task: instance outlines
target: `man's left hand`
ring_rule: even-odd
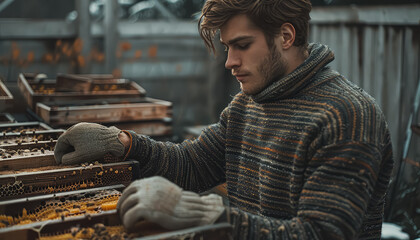
[[[175,184],[164,178],[159,176],[153,177],[135,181],[125,189],[117,204],[117,208],[125,228],[132,231],[135,231],[134,227],[137,222],[144,219],[148,221],[156,223],[167,229],[173,230],[202,225],[211,224],[215,222],[225,210],[221,197],[215,194],[211,194],[206,196],[200,196],[196,193],[183,190]]]

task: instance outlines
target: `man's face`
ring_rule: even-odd
[[[258,28],[244,15],[238,15],[233,17],[224,25],[220,29],[220,36],[222,44],[225,45],[228,55],[225,65],[226,68],[229,69],[239,82],[243,92],[248,95],[254,95],[260,92],[275,80],[285,75],[287,66],[286,62],[282,57],[282,55],[274,43],[270,48],[267,44],[264,33]]]

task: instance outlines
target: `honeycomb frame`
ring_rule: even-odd
[[[125,162],[98,164],[100,163],[76,167],[72,167],[32,172],[25,172],[21,173],[0,175],[0,201],[37,195],[48,194],[92,188],[120,184],[126,185],[139,178],[139,163],[136,161],[123,161]]]

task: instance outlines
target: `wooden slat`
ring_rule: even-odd
[[[70,125],[80,122],[110,123],[115,122],[140,121],[159,120],[172,117],[172,105],[170,102],[151,98],[143,98],[139,100],[120,100],[117,102],[113,102],[108,100],[86,101],[69,102],[65,104],[45,103],[37,103],[37,114],[46,122],[54,126]]]

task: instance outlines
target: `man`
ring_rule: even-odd
[[[225,216],[232,225],[234,237],[238,239],[380,239],[385,197],[393,166],[391,142],[386,122],[380,109],[368,94],[328,67],[335,56],[327,46],[319,44],[307,45],[309,13],[312,5],[306,0],[208,0],[203,7],[200,25],[200,33],[208,47],[214,50],[213,38],[220,29],[220,41],[226,46],[227,56],[226,66],[240,83],[241,90],[221,114],[219,122],[209,127],[194,141],[187,140],[180,144],[153,141],[146,136],[94,124],[82,123],[73,127],[60,137],[55,150],[57,162],[77,163],[84,155],[87,159],[100,158],[106,152],[111,152],[115,155],[139,160],[144,176],[160,175],[166,178],[156,177],[138,181],[126,188],[117,206],[125,227],[132,228],[137,220],[145,218],[167,227],[178,228],[213,223],[217,218]],[[200,196],[194,193],[204,191],[223,182],[227,183],[229,207],[223,207],[216,195]]]

